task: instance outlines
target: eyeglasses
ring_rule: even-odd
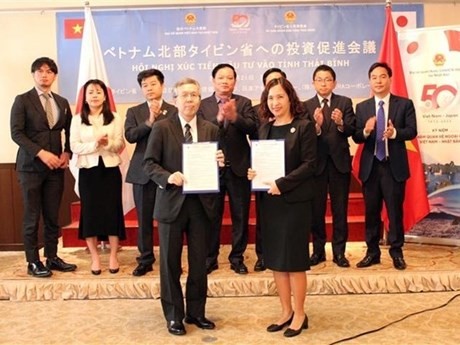
[[[189,99],[187,98],[195,99],[200,98],[200,95],[195,93],[182,93],[184,94],[180,94],[176,97],[183,99]]]
[[[334,81],[333,79],[329,78],[322,79],[316,78],[318,79],[314,79],[314,81],[321,84],[322,83],[330,83]]]

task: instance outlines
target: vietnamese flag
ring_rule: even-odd
[[[403,218],[404,228],[407,233],[415,224],[426,216],[430,212],[425,183],[425,179],[417,137],[410,141],[406,141],[406,145],[410,174],[410,178],[406,181],[405,194],[405,198],[403,208]],[[400,96],[408,98],[408,96],[401,59],[397,37],[392,18],[391,4],[386,6],[386,20],[379,59],[379,61],[388,63],[393,72],[391,87],[391,93]],[[363,144],[359,144],[353,160],[353,173],[356,178],[359,172],[359,165]],[[381,214],[385,224],[385,228],[388,229],[388,219],[385,208]]]
[[[114,99],[107,75],[102,52],[93,18],[89,6],[85,6],[85,29],[83,33],[81,48],[77,92],[76,113],[80,112],[82,108],[83,98],[83,86],[89,79],[98,79],[103,81],[106,85],[108,89],[108,101],[112,112],[116,111]],[[122,197],[124,214],[127,214],[130,210],[134,208],[134,203],[132,191],[132,185],[124,182],[122,188]],[[122,176],[122,180],[125,181],[130,159],[125,147],[120,154],[122,161],[120,168]],[[74,189],[78,196],[78,168],[76,168],[76,155],[73,155],[70,166],[70,169],[76,181]]]
[[[64,22],[64,38],[67,39],[81,39],[83,35],[84,23],[84,19],[65,19]]]

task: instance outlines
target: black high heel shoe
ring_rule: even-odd
[[[293,337],[299,335],[302,331],[304,329],[308,329],[308,318],[306,314],[305,313],[305,317],[301,327],[300,328],[296,330],[289,328],[284,332],[284,336],[287,337]]]
[[[91,273],[94,275],[100,275],[101,273],[101,269],[97,270],[91,270]]]
[[[119,272],[119,268],[112,268],[114,269],[110,268],[109,267],[109,271],[111,274],[115,274]]]
[[[285,327],[289,325],[292,321],[294,314],[292,314],[290,318],[287,321],[280,325],[278,324],[272,324],[267,327],[267,332],[277,332],[281,330]]]

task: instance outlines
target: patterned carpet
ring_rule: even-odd
[[[171,335],[167,332],[159,300],[148,300],[122,299],[20,302],[0,301],[0,307],[3,315],[0,324],[0,344],[17,345],[60,345],[69,344],[116,345],[162,345],[233,344],[250,345],[283,344],[324,345],[384,326],[409,314],[442,305],[460,292],[449,292],[400,294],[322,295],[308,296],[305,306],[309,317],[309,328],[296,337],[287,340],[281,333],[268,333],[264,329],[279,317],[279,302],[277,297],[232,297],[208,298],[207,316],[216,322],[216,329],[211,331],[201,330],[194,326],[186,325],[187,335],[180,337]],[[377,332],[340,344],[353,345],[363,344],[374,345],[460,345],[460,320],[457,313],[460,308],[460,296],[444,308],[413,316]]]
[[[181,338],[167,333],[159,299],[159,265],[155,263],[153,272],[137,279],[130,274],[135,266],[136,249],[130,247],[121,248],[120,255],[121,271],[114,276],[107,271],[108,253],[102,252],[104,269],[100,276],[92,276],[89,267],[89,254],[82,248],[60,248],[60,255],[70,262],[78,264],[78,271],[71,273],[56,273],[49,279],[32,278],[26,274],[23,252],[0,252],[0,305],[3,316],[0,325],[0,344],[224,344],[332,344],[342,339],[379,328],[413,313],[440,306],[453,299],[447,306],[409,317],[384,329],[340,344],[460,344],[458,309],[460,305],[460,253],[459,247],[412,244],[406,244],[405,253],[408,269],[400,273],[393,268],[386,248],[382,248],[382,264],[359,270],[354,267],[365,252],[365,244],[353,242],[348,244],[347,255],[353,266],[343,270],[332,264],[330,247],[327,248],[328,261],[317,266],[308,272],[308,294],[305,306],[311,326],[298,337],[286,340],[281,333],[269,333],[265,331],[266,326],[278,319],[279,303],[270,272],[254,273],[252,269],[254,262],[254,247],[248,248],[246,260],[251,272],[245,276],[237,275],[231,271],[227,262],[228,246],[222,246],[219,264],[220,268],[209,276],[209,296],[206,315],[218,324],[214,331],[201,330],[186,324],[187,335]],[[188,270],[184,261],[184,274]]]
[[[460,291],[460,247],[413,244],[406,244],[404,252],[408,267],[405,271],[398,271],[394,269],[386,247],[382,247],[382,264],[359,270],[354,266],[365,254],[365,244],[360,242],[350,242],[347,248],[347,256],[352,264],[351,268],[346,269],[340,268],[331,262],[330,246],[327,249],[328,261],[314,267],[308,273],[308,295],[327,294],[351,294]],[[84,248],[60,248],[60,256],[69,262],[78,264],[77,271],[69,273],[55,272],[52,278],[34,278],[27,275],[23,252],[0,252],[0,298],[16,301],[62,300],[77,299],[148,298],[159,298],[159,261],[154,264],[154,271],[142,277],[133,277],[131,273],[135,266],[136,247],[123,247],[119,252],[120,272],[114,275],[108,272],[108,252],[102,252],[103,273],[99,276],[92,275],[90,271],[90,257]],[[258,273],[252,271],[255,258],[253,244],[246,251],[246,262],[251,272],[247,275],[236,275],[230,268],[227,259],[229,246],[222,246],[219,261],[219,270],[213,272],[208,278],[208,293],[209,297],[260,296],[276,296],[276,291],[271,272],[267,271]],[[183,270],[186,277],[187,269],[184,251]]]

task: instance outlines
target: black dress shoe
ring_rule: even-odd
[[[358,262],[356,266],[359,268],[369,267],[376,264],[380,264],[380,257],[378,256],[367,255],[359,262]]]
[[[326,261],[326,258],[325,253],[317,254],[319,253],[314,253],[310,258],[310,265],[313,266],[317,265],[322,262]]]
[[[213,271],[218,269],[219,266],[218,266],[217,262],[213,262],[215,263],[207,264],[206,268],[207,272],[207,274],[209,274],[213,272]]]
[[[183,323],[181,322],[183,321],[169,321],[167,326],[168,332],[174,335],[185,335],[186,333],[186,331]]]
[[[265,271],[266,269],[264,261],[264,259],[258,259],[255,264],[254,267],[254,271],[257,272]]]
[[[91,273],[94,275],[100,275],[102,271],[100,270],[102,269],[97,269],[99,270],[91,270]]]
[[[153,269],[152,265],[146,265],[141,263],[133,270],[132,274],[135,276],[142,276],[149,272],[153,271]]]
[[[267,332],[277,332],[281,330],[285,327],[289,325],[292,321],[294,314],[292,314],[290,318],[285,322],[282,324],[272,324],[267,327]]]
[[[247,274],[248,272],[247,266],[242,262],[238,262],[236,263],[231,263],[230,267],[235,273],[240,274]]]
[[[204,317],[196,317],[186,316],[184,320],[185,322],[189,324],[193,324],[200,328],[205,329],[214,329],[215,327],[215,323],[211,321]]]
[[[31,275],[35,277],[50,277],[52,274],[51,270],[44,266],[42,262],[38,260],[39,261],[31,262],[33,263],[28,263],[27,272],[30,276]]]
[[[403,270],[406,269],[407,266],[403,257],[394,257],[392,258],[394,267],[399,270]]]
[[[53,258],[47,258],[46,263],[47,268],[50,270],[55,270],[63,272],[68,272],[75,271],[77,267],[75,264],[71,264],[67,263],[57,256]]]
[[[334,255],[333,262],[338,266],[343,268],[350,267],[350,264],[347,258],[343,255],[336,255],[335,257]]]
[[[286,337],[293,337],[299,335],[302,331],[304,329],[308,329],[308,318],[306,314],[303,322],[300,328],[296,330],[289,328],[285,331],[283,335]]]

